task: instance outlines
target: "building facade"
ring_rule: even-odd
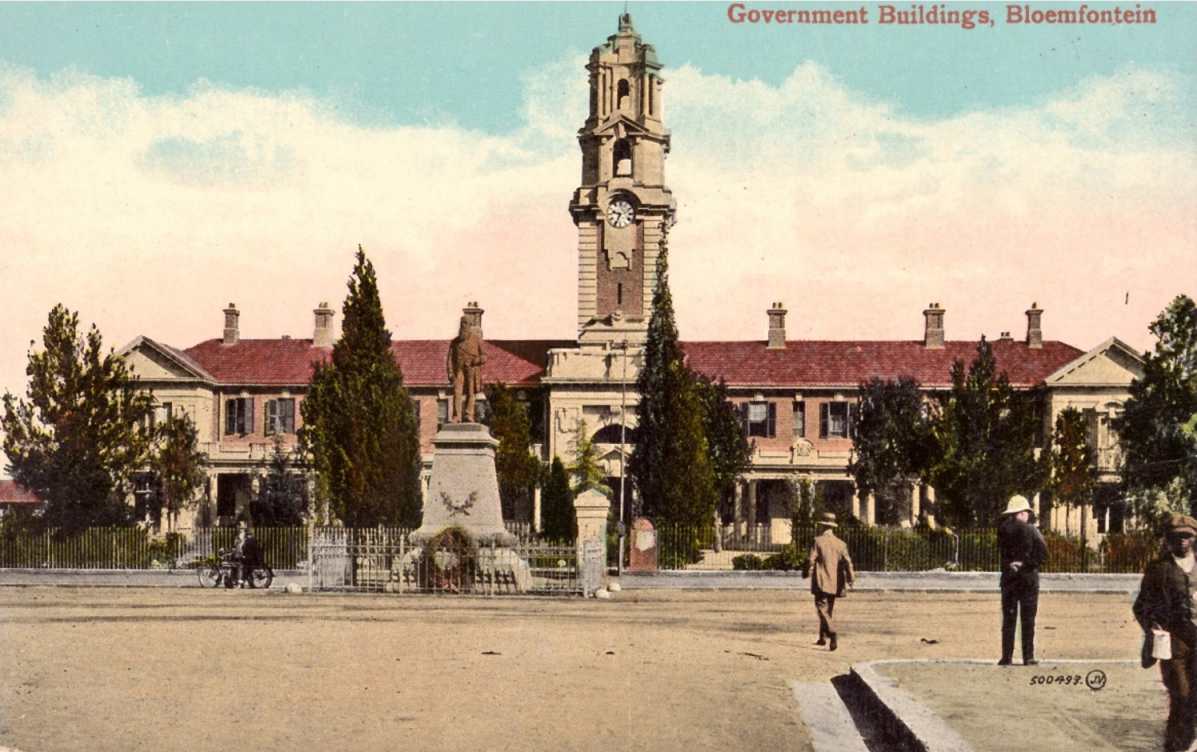
[[[534,451],[546,461],[557,455],[569,461],[580,425],[597,442],[616,508],[631,509],[632,492],[623,475],[631,437],[637,425],[635,383],[641,366],[659,255],[677,213],[665,170],[671,140],[664,113],[666,87],[654,48],[640,39],[629,14],[622,14],[616,32],[592,51],[588,62],[589,112],[579,131],[580,179],[568,207],[577,231],[577,337],[573,340],[486,340],[485,382],[506,384],[528,403],[538,429]],[[899,341],[812,341],[787,339],[785,305],[776,302],[765,311],[765,338],[747,341],[684,341],[682,347],[693,370],[726,382],[754,447],[751,466],[717,515],[726,535],[786,541],[795,483],[814,482],[829,508],[869,524],[914,525],[935,498],[934,488],[914,485],[880,508],[875,497],[859,497],[847,470],[852,451],[851,425],[860,382],[873,378],[915,377],[929,393],[949,387],[952,361],[973,359],[978,342],[945,339],[945,308],[933,303],[923,312],[922,337]],[[195,422],[210,460],[209,482],[196,517],[179,524],[228,523],[247,507],[276,443],[293,449],[301,422],[300,406],[314,364],[327,357],[334,340],[334,311],[324,303],[314,309],[312,338],[241,339],[239,310],[231,303],[223,312],[223,335],[180,350],[141,336],[123,349],[143,383],[154,392],[162,415],[186,414]],[[1060,411],[1074,405],[1091,417],[1093,445],[1104,484],[1105,509],[1083,521],[1053,510],[1052,526],[1092,525],[1094,533],[1116,524],[1117,443],[1108,425],[1127,397],[1129,381],[1142,373],[1138,354],[1114,338],[1089,351],[1043,337],[1042,310],[1031,304],[1024,338],[1004,335],[991,343],[999,366],[1017,389],[1046,384],[1049,396],[1045,432]],[[391,344],[418,412],[426,474],[431,465],[432,437],[446,419],[451,391],[443,370],[449,340],[403,340]],[[483,328],[483,310],[473,302],[462,310]],[[535,501],[516,515],[538,520]]]

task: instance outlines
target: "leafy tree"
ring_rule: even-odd
[[[696,380],[695,386],[702,401],[704,413],[704,428],[708,441],[711,468],[718,498],[725,500],[733,496],[736,480],[750,467],[752,447],[745,436],[739,413],[729,399],[726,384],[722,378],[716,381],[700,376]]]
[[[513,519],[518,502],[527,500],[542,473],[541,462],[531,454],[531,423],[527,403],[517,400],[513,392],[503,384],[495,384],[488,388],[487,402],[491,409],[487,420],[492,434],[499,442],[496,452],[495,462],[504,519]]]
[[[94,324],[84,337],[79,330],[78,315],[59,304],[50,311],[41,351],[29,350],[26,374],[30,377],[24,400],[6,392],[3,399],[4,414],[0,424],[4,432],[3,448],[9,459],[8,470],[14,479],[45,502],[41,522],[69,533],[88,527],[127,523],[131,510],[124,497],[131,475],[143,467],[149,453],[151,434],[144,429],[153,413],[153,397],[138,387],[137,380],[120,356],[103,350],[101,335]]]
[[[565,540],[575,537],[576,517],[573,505],[573,495],[566,469],[558,457],[554,457],[542,490],[542,525],[544,534],[548,539]]]
[[[1030,496],[1041,487],[1044,471],[1034,452],[1040,430],[1037,410],[1043,399],[1040,389],[1017,393],[1011,386],[1004,372],[998,373],[990,344],[982,337],[973,362],[966,368],[962,360],[955,360],[951,370],[952,388],[942,399],[939,412],[932,424],[936,457],[930,473],[932,482],[940,491],[939,509],[952,524],[963,526],[991,523],[1005,506],[1009,496],[1018,493]]]
[[[931,425],[918,381],[908,376],[894,380],[871,379],[860,385],[860,404],[854,415],[854,456],[848,468],[862,494],[886,489],[896,482],[913,480],[925,474],[931,459]]]
[[[603,483],[605,475],[598,461],[597,447],[587,433],[585,423],[582,419],[578,419],[575,426],[574,437],[571,443],[573,447],[574,461],[568,468],[572,482],[572,492],[575,496],[589,490],[596,490],[610,497],[613,489]]]
[[[150,468],[158,480],[162,503],[169,517],[172,529],[177,527],[178,515],[181,509],[193,506],[198,501],[197,493],[207,482],[206,469],[208,462],[207,455],[199,450],[197,431],[189,416],[173,416],[157,427],[155,444],[150,462]]]
[[[1075,506],[1083,506],[1091,503],[1096,485],[1095,469],[1091,450],[1087,438],[1087,423],[1085,417],[1080,411],[1070,407],[1058,414],[1054,429],[1051,451],[1049,455],[1049,476],[1047,487],[1051,490],[1054,503],[1058,503],[1069,509]],[[1072,532],[1066,527],[1067,535]]]
[[[1122,473],[1124,488],[1135,512],[1141,517],[1151,520],[1171,510],[1192,511],[1197,491],[1197,436],[1185,426],[1192,425],[1197,413],[1197,306],[1188,296],[1180,295],[1173,300],[1149,327],[1157,340],[1153,351],[1144,354],[1144,376],[1132,382],[1123,415],[1115,422],[1123,454]]]
[[[348,527],[364,527],[385,524],[418,527],[421,518],[419,437],[415,414],[399,368],[390,349],[391,336],[385,324],[374,267],[359,246],[343,309],[343,333],[333,348],[330,360],[315,366],[309,390],[301,409],[304,425],[300,433],[303,446],[324,483],[331,512]]]
[[[294,455],[287,447],[281,436],[276,435],[272,453],[264,475],[260,480],[258,492],[250,504],[250,514],[255,525],[262,526],[298,526],[303,524],[309,507],[308,483],[306,475],[296,467]]]
[[[639,423],[628,471],[636,483],[640,496],[640,513],[654,518],[655,522],[671,522],[695,528],[710,524],[718,497],[706,431],[706,413],[694,376],[686,365],[679,344],[668,280],[667,249],[663,241],[658,261],[657,276],[642,368],[637,381],[639,396]]]

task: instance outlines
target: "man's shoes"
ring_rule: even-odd
[[[1012,666],[1012,659],[1007,658],[1003,658],[998,661],[997,666]]]
[[[820,637],[814,644],[814,645],[819,646],[823,646],[827,644],[827,642],[824,638]]]
[[[833,634],[830,639],[829,651],[836,651],[838,646],[837,641],[837,637]]]
[[[1032,666],[1039,665],[1040,662],[1034,658],[1023,659],[1023,666]]]

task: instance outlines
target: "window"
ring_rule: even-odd
[[[450,408],[448,399],[438,399],[437,404],[437,424],[438,430],[446,423],[449,421],[449,412]]]
[[[798,401],[793,404],[793,438],[799,438],[805,437],[805,402]]]
[[[776,433],[776,407],[775,403],[757,402],[741,403],[741,417],[744,427],[745,435],[749,437],[774,437]]]
[[[820,438],[852,438],[852,421],[854,406],[847,402],[825,402],[821,404],[820,425]]]
[[[225,435],[246,435],[252,431],[253,421],[253,398],[235,398],[225,400]]]
[[[290,397],[266,401],[265,434],[269,435],[277,433],[295,433],[295,400]]]
[[[157,403],[152,412],[143,420],[143,428],[148,432],[153,431],[157,426],[162,425],[169,421],[172,416],[172,403],[168,402]]]
[[[632,150],[629,142],[625,139],[620,139],[614,144],[613,153],[613,172],[614,176],[631,176],[633,172],[632,157]]]
[[[622,110],[628,108],[628,101],[630,93],[630,85],[628,79],[620,79],[617,84],[617,108]]]

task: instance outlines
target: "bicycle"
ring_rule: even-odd
[[[236,587],[240,565],[233,551],[229,549],[222,549],[216,554],[197,568],[197,577],[201,586],[214,588],[223,585],[227,588]],[[259,562],[251,570],[248,587],[268,589],[273,582],[274,574],[271,568],[263,562]]]

